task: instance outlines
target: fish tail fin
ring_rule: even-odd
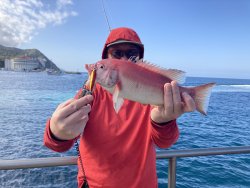
[[[207,109],[208,107],[211,94],[211,92],[214,85],[215,87],[215,83],[210,83],[206,84],[192,88],[194,89],[194,101],[196,106],[196,110],[203,114],[203,115],[207,115]]]

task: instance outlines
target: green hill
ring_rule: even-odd
[[[45,67],[44,68],[59,70],[60,70],[57,66],[42,53],[39,50],[35,49],[22,49],[11,47],[7,47],[0,45],[0,67],[1,69],[4,65],[5,58],[6,59],[11,59],[13,58],[26,56],[34,58],[40,58],[44,59],[45,63]]]

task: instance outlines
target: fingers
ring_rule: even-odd
[[[179,114],[182,110],[182,105],[181,98],[180,94],[179,87],[176,81],[172,81],[171,83],[166,83],[164,86],[164,107],[166,112],[168,111],[173,113],[175,114]]]
[[[190,95],[188,93],[184,92],[183,91],[182,96],[184,102],[183,107],[183,111],[186,112],[191,112],[195,110],[196,108],[195,102],[194,101]]]
[[[93,96],[89,95],[85,96],[80,99],[71,99],[61,104],[53,114],[51,118],[50,124],[50,128],[53,134],[58,138],[64,140],[69,140],[74,138],[83,132],[84,129],[88,120],[88,115],[91,110],[91,106],[90,103],[93,99]]]
[[[195,103],[191,96],[186,92],[181,93],[180,90],[180,88],[175,80],[170,83],[166,83],[164,86],[164,104],[165,112],[169,115],[173,116],[178,117],[185,112],[190,112],[195,110]]]
[[[71,101],[71,103],[65,106],[61,109],[60,108],[61,113],[60,111],[62,117],[67,117],[73,113],[77,111],[81,108],[92,102],[93,98],[93,96],[91,95],[87,95],[79,99]]]
[[[173,103],[174,113],[176,114],[180,114],[182,111],[182,105],[180,92],[179,87],[176,81],[172,81],[171,83],[173,96]]]
[[[65,106],[66,106],[74,101],[75,99],[72,98],[68,100],[60,104],[59,104],[57,108],[60,109],[64,107]]]
[[[89,104],[87,104],[76,111],[72,113],[72,114],[65,118],[65,124],[69,125],[68,128],[69,131],[71,135],[73,134],[74,136],[72,137],[75,137],[83,132],[84,128],[85,128],[86,124],[89,119],[88,113],[91,111],[91,105]]]
[[[164,86],[164,106],[165,112],[172,111],[173,113],[174,109],[173,104],[173,100],[172,87],[170,83],[166,83]]]
[[[151,119],[157,123],[166,122],[177,118],[186,112],[190,112],[195,110],[195,103],[191,96],[186,92],[181,93],[180,88],[175,80],[170,83],[166,83],[164,86],[164,107],[159,107],[152,109],[151,114]]]
[[[79,109],[68,116],[66,119],[67,122],[80,122],[84,120],[88,120],[88,114],[91,110],[91,106],[92,105],[88,104],[84,106]]]

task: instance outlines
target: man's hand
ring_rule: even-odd
[[[53,114],[50,121],[50,129],[53,135],[57,138],[61,140],[70,140],[75,138],[81,134],[84,130],[85,127],[88,120],[88,114],[91,110],[91,108],[90,104],[93,99],[93,96],[89,95],[87,95],[79,99],[70,99],[59,105]]]
[[[191,96],[185,92],[181,93],[180,94],[179,88],[176,81],[172,81],[171,83],[166,83],[164,86],[164,106],[160,107],[156,107],[152,109],[151,114],[151,118],[154,122],[159,123],[163,123],[176,119],[184,113],[186,112],[190,112],[195,110],[195,103]]]

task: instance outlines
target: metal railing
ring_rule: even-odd
[[[158,152],[157,153],[157,159],[167,159],[169,160],[168,171],[168,188],[175,188],[176,186],[176,172],[177,158],[191,157],[206,156],[216,155],[237,154],[249,154],[250,152],[250,146],[240,146],[236,147],[212,148],[195,149],[185,150],[169,150]],[[61,157],[39,158],[26,159],[8,160],[0,160],[0,170],[7,170],[20,169],[35,168],[52,167],[59,166],[76,165],[77,163],[77,156],[69,156],[67,157]]]

